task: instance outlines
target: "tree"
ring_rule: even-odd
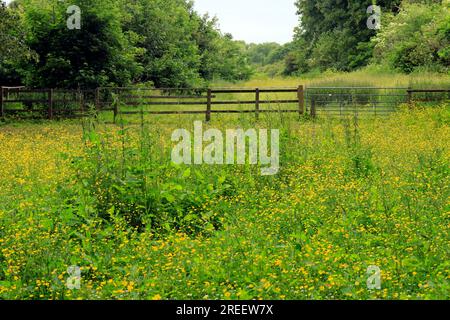
[[[146,54],[141,57],[140,61],[144,67],[142,81],[152,81],[157,87],[184,87],[201,86],[214,79],[219,78],[231,81],[245,79],[249,76],[248,67],[242,53],[240,45],[226,35],[222,35],[217,26],[217,19],[198,15],[193,9],[192,2],[183,0],[137,0],[133,2],[125,2],[124,6],[129,18],[125,24],[125,30],[129,30],[139,35],[142,40],[139,45],[146,49]]]
[[[124,24],[124,30],[133,32],[141,37],[139,44],[147,52],[138,60],[144,66],[144,70],[141,81],[152,81],[157,87],[173,87],[196,86],[202,84],[202,80],[198,72],[201,62],[199,50],[194,37],[194,32],[198,27],[198,21],[193,18],[192,5],[184,0],[137,0],[132,2],[124,1],[124,10],[129,17]]]
[[[19,57],[29,57],[31,54],[29,49],[25,42],[24,30],[21,24],[19,13],[7,7],[5,3],[1,2],[0,5],[0,43],[2,44],[0,47],[0,57],[1,61],[16,59]]]
[[[129,83],[139,75],[140,67],[135,61],[135,57],[140,51],[134,46],[132,35],[123,33],[121,26],[120,8],[117,1],[97,0],[75,0],[70,3],[81,7],[82,17],[82,25],[80,30],[68,30],[67,25],[67,5],[62,2],[55,3],[49,0],[23,0],[20,5],[23,5],[29,36],[28,44],[37,54],[40,60],[25,67],[26,82],[29,86],[44,87],[79,88],[91,88],[110,85],[125,85]]]
[[[372,4],[372,1],[324,0],[325,1],[305,0],[297,0],[296,4],[300,18],[300,24],[297,29],[295,37],[296,41],[302,40],[309,44],[306,48],[308,51],[304,56],[311,61],[310,67],[322,69],[333,68],[339,70],[349,71],[368,64],[372,55],[372,47],[369,40],[376,34],[375,30],[372,30],[367,27],[367,20],[369,16],[366,9]],[[386,11],[396,11],[397,6],[400,4],[400,0],[386,0],[375,2]]]
[[[283,46],[277,43],[263,43],[261,44],[249,44],[247,47],[247,54],[249,58],[249,62],[256,65],[262,66],[270,64],[276,62],[274,58],[275,53]]]
[[[214,79],[223,79],[231,81],[247,79],[250,75],[250,70],[244,53],[245,45],[233,40],[231,36],[222,34],[218,28],[216,19],[198,15],[194,10],[192,1],[183,0],[75,0],[71,1],[37,0],[16,0],[14,13],[21,17],[22,25],[7,26],[10,19],[1,19],[5,29],[13,29],[12,33],[4,33],[17,42],[14,47],[20,48],[19,44],[24,44],[37,54],[36,61],[15,64],[13,70],[20,74],[23,82],[29,86],[39,87],[90,88],[101,86],[118,85],[122,86],[138,82],[150,82],[159,87],[199,87]],[[69,5],[77,5],[81,10],[81,29],[69,29],[66,24],[70,14],[66,12]],[[20,37],[16,35],[22,27],[25,35]],[[3,68],[4,64],[0,64],[0,73]],[[19,56],[11,52],[9,56]]]
[[[0,84],[7,85],[17,85],[21,84],[20,76],[15,70],[20,62],[24,60],[28,61],[35,58],[35,53],[26,45],[26,34],[21,17],[18,11],[8,7],[1,1],[0,6]]]
[[[449,5],[445,3],[439,4],[430,3],[426,4],[422,3],[410,3],[404,2],[398,15],[393,15],[386,17],[386,23],[378,34],[373,40],[375,48],[375,61],[386,64],[392,68],[400,71],[409,73],[418,68],[427,68],[437,70],[445,70],[450,64],[450,9]]]

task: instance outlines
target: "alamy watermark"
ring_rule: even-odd
[[[279,168],[280,159],[279,152],[279,130],[270,130],[270,154],[269,151],[269,130],[265,129],[250,129],[246,131],[242,129],[229,129],[224,133],[217,129],[203,130],[203,123],[197,120],[194,124],[193,134],[186,129],[178,129],[173,132],[172,137],[172,142],[178,142],[171,152],[172,162],[176,164],[197,165],[205,164],[212,165],[232,165],[234,164],[241,165],[245,164],[267,166],[261,169],[261,175],[265,176],[278,174]]]
[[[377,5],[370,5],[367,9],[367,14],[371,15],[367,18],[367,27],[372,30],[377,30],[381,29],[381,22],[382,8]],[[81,30],[81,10],[79,6],[75,5],[70,5],[67,9],[66,13],[70,15],[67,20],[67,28],[70,30]],[[60,0],[58,1],[64,1]]]
[[[67,28],[70,30],[80,30],[81,28],[81,8],[75,5],[70,5],[67,9],[66,13],[70,15],[67,20]]]
[[[79,290],[81,286],[81,268],[78,266],[72,266],[68,267],[67,272],[69,276],[67,279],[66,283],[66,287],[70,290]]]
[[[69,30],[81,30],[82,12],[80,7],[76,5],[69,5],[66,10],[66,14],[68,15],[66,22],[66,25]],[[60,2],[65,2],[65,0],[57,0]],[[55,19],[55,17],[52,18]]]
[[[381,290],[381,269],[377,266],[372,265],[367,268],[367,277],[368,275],[367,284],[367,288],[370,290]]]
[[[372,5],[367,8],[367,14],[371,14],[367,21],[367,27],[372,30],[377,30],[381,29],[381,16],[382,10],[380,6],[376,5]]]

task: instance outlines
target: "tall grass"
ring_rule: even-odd
[[[353,299],[448,299],[448,216],[450,140],[448,105],[434,108],[404,109],[390,117],[365,119],[355,117],[306,119],[285,115],[262,115],[259,121],[248,115],[215,117],[207,127],[223,129],[240,127],[277,128],[281,130],[281,172],[275,177],[261,177],[254,166],[175,166],[170,162],[171,132],[179,128],[191,129],[193,117],[151,116],[139,125],[86,122],[83,130],[72,122],[50,123],[0,127],[0,187],[0,297],[7,299]],[[73,264],[82,267],[81,290],[69,290],[66,286],[67,268]],[[368,290],[366,269],[371,265],[378,265],[382,271],[382,290]]]
[[[212,86],[239,86],[256,88],[257,87],[295,87],[299,85],[314,86],[333,86],[340,87],[344,86],[355,87],[410,87],[416,89],[427,88],[431,89],[436,88],[450,89],[450,75],[439,73],[415,73],[407,75],[393,72],[389,72],[368,67],[359,71],[348,73],[335,72],[313,73],[298,77],[291,77],[281,78],[283,77],[272,78],[264,76],[244,82],[234,84],[223,82],[216,82]]]
[[[144,116],[140,115],[118,117],[113,125],[109,114],[98,119],[87,119],[81,124],[72,121],[10,124],[0,126],[0,299],[11,299],[449,299],[448,236],[448,206],[450,179],[450,115],[448,103],[432,107],[402,107],[398,112],[386,117],[364,117],[356,116],[310,118],[284,114],[242,115],[215,114],[205,128],[229,129],[238,128],[279,129],[281,134],[281,170],[275,177],[261,177],[257,166],[179,166],[171,163],[172,131],[182,128],[192,131],[193,121],[205,119],[203,115]],[[404,75],[360,71],[349,74],[331,73],[286,79],[256,79],[237,85],[248,87],[295,87],[300,84],[310,86],[449,87],[448,75]],[[366,269],[375,264],[382,270],[382,290],[368,290]],[[82,278],[80,290],[69,290],[66,285],[68,266],[81,266]],[[224,95],[216,99],[236,99],[236,95]],[[241,95],[241,99],[249,100],[252,96]],[[283,94],[268,98],[285,98]],[[225,82],[213,86],[229,86]]]

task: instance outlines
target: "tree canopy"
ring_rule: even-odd
[[[0,60],[0,81],[4,83],[8,74],[15,73],[17,80],[29,86],[73,88],[88,88],[110,85],[125,85],[138,82],[150,82],[157,86],[172,87],[184,87],[201,86],[214,79],[223,79],[231,81],[248,79],[251,70],[243,53],[244,48],[229,35],[223,35],[217,27],[217,21],[207,16],[201,16],[194,11],[192,2],[184,0],[136,0],[131,2],[124,0],[74,0],[70,2],[46,0],[17,0],[8,8],[2,6],[2,14],[12,17],[7,20],[2,19],[1,28],[13,29],[16,33],[24,29],[24,35],[19,38],[23,42],[9,46],[19,49],[23,47],[35,54],[36,60],[16,59],[10,64]],[[77,5],[81,10],[81,29],[68,29],[66,21],[71,16],[67,12],[68,5]],[[1,33],[14,39],[13,34]],[[7,24],[15,23],[14,29]]]
[[[39,87],[90,88],[101,86],[123,86],[135,83],[147,83],[159,87],[201,87],[215,80],[238,81],[247,79],[255,72],[274,75],[296,75],[319,70],[351,71],[375,63],[403,72],[411,72],[423,68],[447,73],[450,63],[450,0],[375,0],[360,1],[338,0],[295,0],[299,21],[292,42],[282,45],[275,43],[251,44],[234,40],[232,35],[220,32],[216,18],[198,14],[189,0],[64,0],[16,0],[8,6],[0,5],[0,83]],[[375,4],[381,7],[381,29],[368,28],[368,7]],[[68,28],[67,23],[72,14],[67,8],[74,5],[81,10],[80,28]]]
[[[412,72],[415,68],[424,66],[440,69],[448,67],[449,2],[432,0],[383,0],[371,1],[325,0],[321,1],[309,0],[296,0],[300,22],[296,30],[291,50],[285,58],[285,74],[292,74],[305,72],[313,69],[326,70],[351,71],[374,62],[386,64],[393,68],[406,72]],[[367,10],[369,6],[375,4],[381,8],[381,28],[378,30],[367,28],[367,22],[370,16]]]

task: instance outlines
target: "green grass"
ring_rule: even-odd
[[[240,127],[280,128],[282,167],[277,177],[261,177],[256,167],[242,166],[174,166],[170,164],[171,132],[177,128],[191,129],[194,116],[147,117],[145,126],[119,126],[90,123],[80,124],[74,121],[11,124],[0,127],[0,222],[0,297],[6,299],[335,299],[447,299],[449,291],[448,237],[449,217],[449,107],[405,109],[389,117],[347,118],[320,118],[315,121],[280,115],[264,116],[257,124],[252,116],[217,116],[209,126],[222,129]],[[366,269],[371,265],[378,265],[382,271],[382,290],[368,290]],[[74,264],[82,268],[81,290],[69,290],[66,286],[67,268]]]
[[[344,86],[355,87],[410,87],[416,89],[426,88],[430,89],[437,88],[446,89],[450,87],[450,77],[448,74],[436,73],[425,73],[401,74],[377,69],[374,67],[368,67],[359,71],[348,73],[337,72],[313,73],[306,74],[298,77],[279,77],[271,78],[265,75],[261,75],[252,80],[235,84],[224,82],[216,82],[212,86],[235,86],[250,87],[254,88],[259,87],[297,87],[298,85],[313,86],[333,86],[340,87]]]

